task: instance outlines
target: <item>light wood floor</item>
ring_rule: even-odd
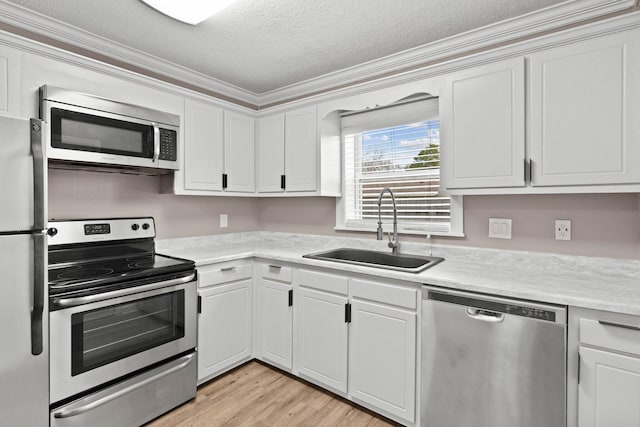
[[[346,401],[255,361],[252,361],[211,382],[200,387],[195,400],[185,404],[151,423],[146,427],[227,426],[250,426],[269,427],[274,426],[379,427],[396,425]]]

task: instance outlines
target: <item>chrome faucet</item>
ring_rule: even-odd
[[[389,238],[388,247],[392,249],[392,254],[397,254],[399,246],[397,228],[397,209],[396,202],[394,194],[390,188],[386,187],[381,190],[379,195],[378,202],[378,219],[377,236],[377,240],[383,240],[383,236],[384,234],[382,226],[381,213],[381,207],[383,194],[387,192],[391,195],[393,206],[393,239],[390,233]]]

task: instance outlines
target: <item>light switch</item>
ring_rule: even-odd
[[[226,214],[220,214],[220,228],[224,228],[228,227],[228,215]]]
[[[512,219],[489,218],[489,237],[494,238],[511,239],[512,231]]]

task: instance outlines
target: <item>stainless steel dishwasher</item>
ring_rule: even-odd
[[[425,286],[423,290],[422,311],[422,364],[421,425],[425,427],[566,427],[566,307],[477,294],[437,289]]]

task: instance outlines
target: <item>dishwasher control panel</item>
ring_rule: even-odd
[[[428,299],[438,301],[450,303],[488,311],[490,312],[501,313],[536,319],[539,320],[553,322],[559,320],[555,311],[523,305],[503,302],[493,300],[472,298],[460,295],[446,293],[434,292],[430,291],[428,294]]]

